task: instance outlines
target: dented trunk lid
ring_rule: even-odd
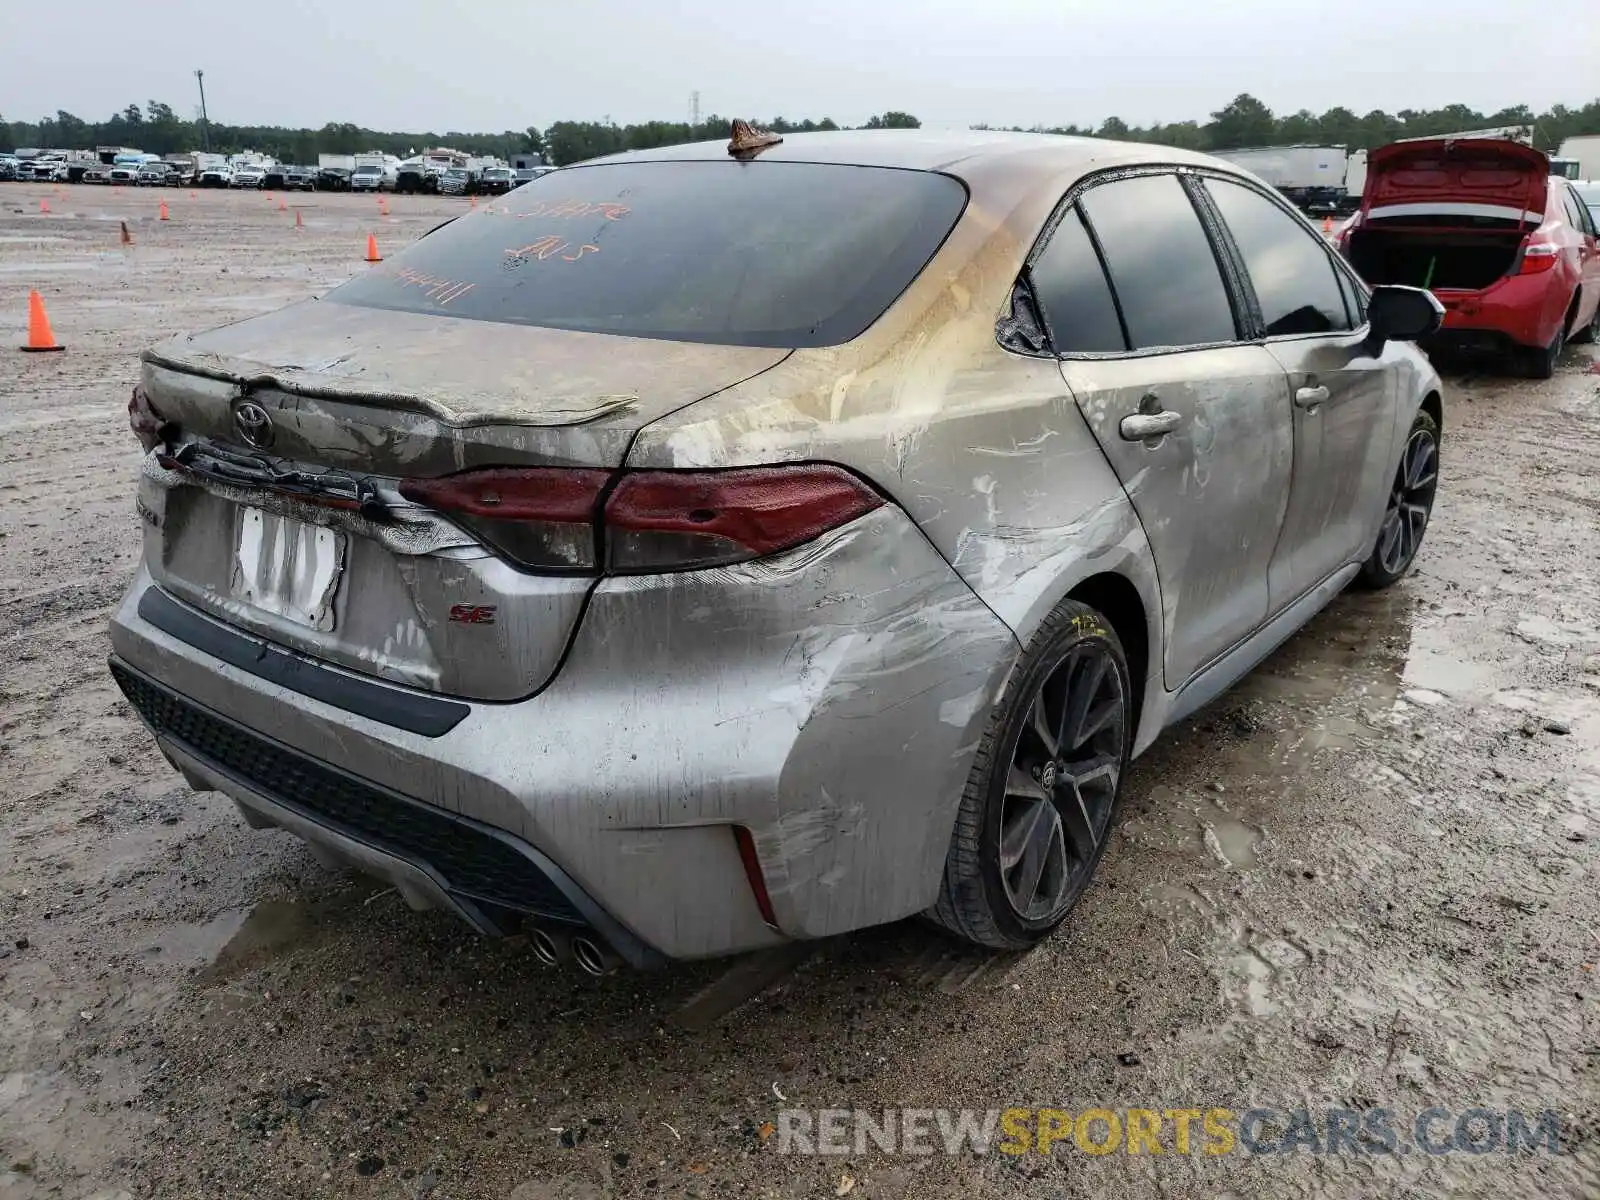
[[[312,301],[206,333],[177,339],[145,352],[141,385],[154,409],[176,430],[170,446],[183,454],[146,457],[139,492],[147,567],[160,587],[218,622],[349,671],[468,700],[511,701],[537,692],[556,670],[594,581],[591,573],[541,574],[513,567],[448,518],[400,499],[397,481],[490,466],[620,467],[635,432],[654,419],[763,372],[786,357],[786,349],[688,343],[473,321]],[[340,508],[256,482],[262,471],[380,497],[388,515],[377,521],[353,503]]]

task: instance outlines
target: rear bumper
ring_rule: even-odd
[[[1436,294],[1446,309],[1443,326],[1431,343],[1444,348],[1481,349],[1544,348],[1550,344],[1565,317],[1572,290],[1563,287],[1558,271],[1543,274],[1505,279],[1479,292],[1455,292],[1441,289]]]
[[[621,927],[544,855],[507,834],[372,784],[298,752],[183,697],[113,656],[109,665],[114,679],[138,714],[153,731],[162,750],[196,790],[218,790],[233,797],[251,826],[285,828],[341,861],[390,881],[414,908],[447,908],[485,933],[514,933],[522,918],[591,932],[637,968],[659,964],[662,957]]]
[[[249,811],[392,880],[410,899],[449,907],[479,927],[500,928],[502,911],[593,927],[629,959],[711,957],[881,923],[916,913],[934,902],[957,806],[993,699],[1016,654],[1015,640],[898,510],[884,508],[799,551],[757,564],[687,574],[604,580],[597,587],[561,671],[540,695],[512,704],[471,703],[465,719],[433,737],[335,706],[217,657],[144,619],[139,603],[154,586],[143,570],[111,623],[115,672],[142,715],[194,784],[220,789]],[[738,852],[733,826],[751,830],[778,924],[764,923]],[[535,895],[537,883],[505,847],[554,889]]]

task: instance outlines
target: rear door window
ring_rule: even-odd
[[[1112,292],[1099,258],[1075,206],[1069,209],[1030,268],[1033,289],[1050,335],[1052,348],[1062,354],[1124,351],[1128,348]]]
[[[1360,287],[1344,271],[1336,269],[1335,274],[1344,300],[1347,313],[1352,327],[1358,327],[1366,321],[1365,297]]]
[[[1133,350],[1233,342],[1237,336],[1233,311],[1211,243],[1184,188],[1175,175],[1147,175],[1092,186],[1080,200],[1103,254]]]
[[[1257,298],[1267,336],[1336,332],[1351,329],[1351,322],[1330,255],[1320,239],[1268,198],[1246,186],[1212,178],[1204,183],[1242,256]]]
[[[1573,188],[1569,186],[1563,195],[1563,199],[1569,221],[1581,233],[1594,234],[1596,230],[1591,212]]]
[[[871,325],[918,275],[962,214],[968,193],[957,179],[928,171],[776,161],[641,161],[573,167],[551,172],[435,232],[325,297],[338,303],[481,320],[654,338],[753,346],[808,347],[848,342]]]
[[[1581,206],[1577,203],[1569,187],[1562,187],[1561,198],[1565,215],[1568,222],[1575,229],[1581,232],[1585,228],[1583,219],[1580,213]]]

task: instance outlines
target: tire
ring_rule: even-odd
[[[1548,346],[1542,350],[1536,349],[1527,352],[1527,373],[1530,378],[1541,380],[1548,380],[1554,376],[1558,362],[1565,345],[1565,318]]]
[[[1408,573],[1414,563],[1426,532],[1436,492],[1440,458],[1438,424],[1426,410],[1418,410],[1402,451],[1375,544],[1357,579],[1358,584],[1369,589],[1381,589],[1392,585]],[[1402,539],[1398,545],[1391,541],[1395,537]]]
[[[987,724],[958,811],[938,899],[926,917],[960,939],[987,949],[1025,949],[1047,938],[1067,916],[1090,881],[1109,840],[1132,745],[1136,714],[1126,654],[1111,624],[1094,608],[1067,600],[1055,610],[1031,640]]]

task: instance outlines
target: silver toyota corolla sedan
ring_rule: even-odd
[[[231,795],[251,825],[292,830],[322,855],[388,879],[414,904],[449,908],[486,932],[528,931],[538,952],[592,969],[727,954],[924,914],[972,943],[1021,948],[1049,934],[1079,898],[1106,846],[1127,764],[1170,725],[1221,693],[1350,583],[1392,584],[1416,557],[1435,493],[1442,414],[1439,380],[1410,341],[1435,329],[1441,310],[1425,291],[1366,287],[1279,195],[1222,161],[1167,148],[1050,136],[880,131],[769,138],[738,128],[734,140],[616,157],[551,173],[446,225],[323,297],[149,350],[129,410],[146,453],[138,490],[145,560],[113,623],[111,672],[190,785]]]

